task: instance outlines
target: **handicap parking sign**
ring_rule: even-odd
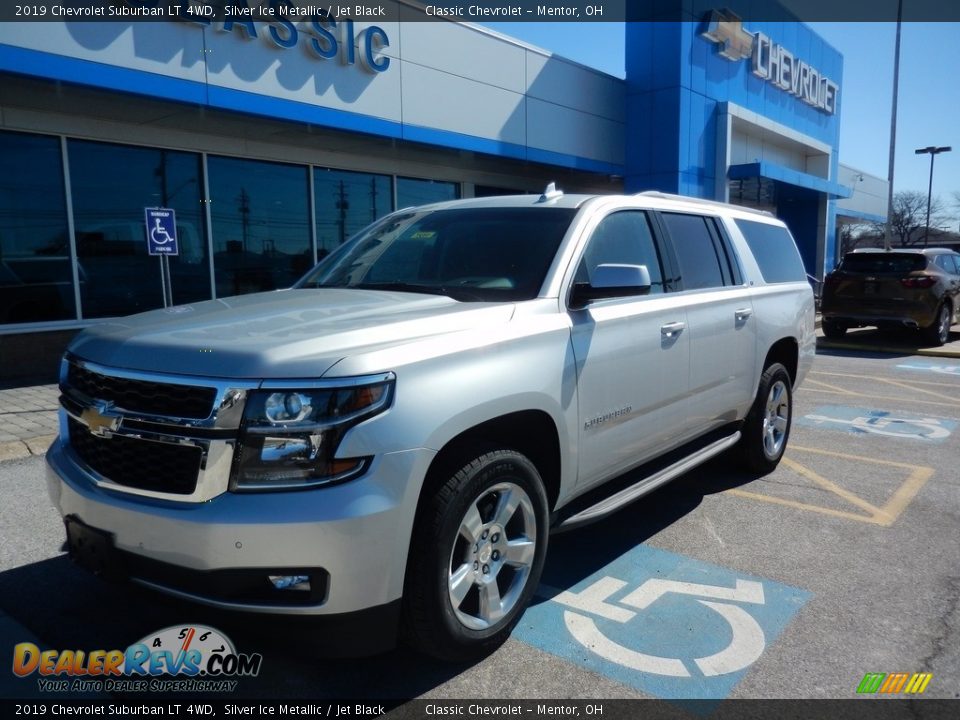
[[[145,221],[149,255],[178,255],[178,248],[176,228],[175,210],[168,208],[145,208]]]
[[[526,612],[512,636],[521,641],[638,690],[660,698],[692,700],[724,698],[764,654],[811,594],[803,590],[646,546],[639,545],[583,580],[570,584],[546,571],[534,603]]]

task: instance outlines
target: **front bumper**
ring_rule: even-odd
[[[365,476],[339,486],[292,492],[258,493],[223,493],[205,502],[177,502],[122,492],[97,485],[95,479],[79,466],[72,450],[57,439],[47,453],[47,482],[50,496],[62,515],[107,535],[130,579],[171,595],[225,609],[281,614],[337,615],[393,604],[401,597],[411,532],[420,486],[435,452],[424,448],[378,455]],[[310,569],[325,581],[322,594],[298,605],[275,601],[261,594],[227,599],[223,593],[207,590],[218,576],[232,580],[241,574],[277,575],[291,569]]]

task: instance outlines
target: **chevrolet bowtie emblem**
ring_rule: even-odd
[[[707,23],[707,28],[701,35],[707,39],[720,45],[719,54],[729,60],[734,61],[749,58],[752,54],[754,36],[743,29],[741,18],[729,10],[711,10]]]
[[[83,410],[80,416],[81,422],[86,425],[91,434],[100,437],[107,438],[111,437],[113,433],[119,429],[122,419],[119,415],[110,414],[114,403],[98,401],[93,407],[89,407]]]

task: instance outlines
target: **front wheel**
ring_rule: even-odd
[[[465,457],[458,469],[423,499],[414,529],[404,600],[404,629],[408,640],[421,651],[443,660],[468,661],[490,652],[506,640],[536,590],[545,560],[548,534],[548,511],[546,494],[538,470],[524,455],[512,450],[500,449]]]
[[[789,436],[792,422],[792,382],[789,374],[783,364],[775,363],[767,367],[761,377],[755,402],[742,426],[739,447],[744,464],[752,473],[767,474],[775,469],[783,456]]]

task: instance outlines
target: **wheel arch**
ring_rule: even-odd
[[[535,466],[544,484],[550,511],[554,508],[559,497],[561,484],[561,453],[558,429],[553,419],[547,412],[540,410],[524,410],[510,413],[487,420],[464,430],[446,442],[433,459],[428,469],[417,506],[422,505],[424,497],[449,473],[457,470],[467,454],[480,447],[513,449],[525,455]]]
[[[775,342],[768,351],[764,360],[761,373],[775,363],[781,363],[785,368],[790,376],[792,387],[796,386],[798,379],[799,345],[796,339],[792,337],[785,337]]]

